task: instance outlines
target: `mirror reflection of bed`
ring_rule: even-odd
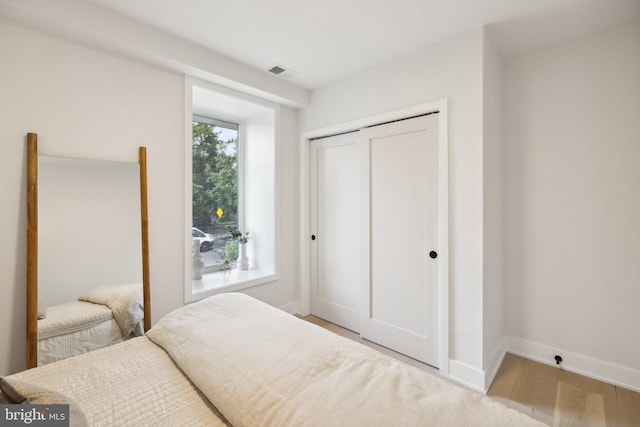
[[[39,310],[38,329],[38,366],[54,362],[121,342],[127,339],[144,335],[143,321],[144,315],[141,283],[103,285],[73,299]]]
[[[143,285],[144,258],[148,256],[143,249],[142,210],[141,183],[141,164],[49,156],[38,153],[36,164],[37,249],[35,257],[29,257],[29,269],[35,268],[37,317],[35,353],[37,361],[28,361],[29,367],[50,363],[118,343],[144,334],[146,321],[145,293]]]

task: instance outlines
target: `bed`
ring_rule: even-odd
[[[5,379],[28,391],[28,386],[50,389],[69,398],[85,416],[89,425],[104,426],[118,425],[303,426],[539,426],[543,424],[476,393],[458,387],[449,382],[290,315],[243,294],[232,293],[215,296],[173,311],[158,322],[145,336],[132,339],[117,345],[16,374]]]
[[[142,298],[142,285],[138,283],[100,285],[76,300],[56,305],[43,309],[38,321],[38,366],[54,362],[116,344],[133,337],[143,335],[143,322],[144,314]]]

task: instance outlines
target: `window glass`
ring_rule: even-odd
[[[222,264],[224,259],[232,258],[237,252],[229,238],[228,227],[237,229],[239,216],[238,207],[238,162],[239,156],[238,133],[238,125],[213,118],[194,115],[192,126],[192,234],[193,240],[198,242],[205,266],[205,271],[216,271]]]

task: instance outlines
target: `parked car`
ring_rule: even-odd
[[[214,238],[211,234],[205,233],[196,227],[192,227],[192,239],[199,242],[201,252],[205,252],[211,250],[214,244]]]

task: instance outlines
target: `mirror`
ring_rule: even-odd
[[[146,149],[140,146],[138,163],[130,163],[69,158],[39,155],[37,151],[37,134],[28,134],[27,141],[28,183],[27,368],[49,363],[110,345],[143,334],[150,326],[150,308],[148,262],[148,238],[146,184]]]

